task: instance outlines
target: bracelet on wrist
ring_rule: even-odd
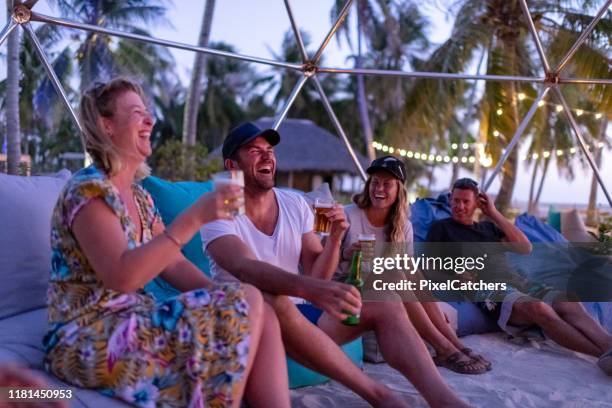
[[[166,229],[164,229],[163,234],[171,241],[176,245],[177,245],[179,249],[183,247],[184,244],[177,238],[170,234],[170,232]]]

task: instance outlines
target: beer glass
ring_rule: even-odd
[[[360,244],[361,249],[363,253],[363,261],[368,263],[372,260],[374,256],[375,248],[376,236],[373,234],[366,234],[362,233],[358,235],[358,240]]]
[[[329,236],[331,229],[331,222],[324,214],[332,210],[334,205],[334,201],[327,199],[316,198],[314,204],[315,215],[314,224],[314,232],[322,236]]]
[[[229,171],[224,171],[213,174],[212,178],[214,185],[215,191],[218,186],[224,185],[231,184],[237,185],[244,188],[244,174],[242,170],[227,170]],[[246,211],[245,206],[244,191],[239,196],[233,199],[234,200],[238,201],[238,209],[232,211],[232,216],[244,215]]]

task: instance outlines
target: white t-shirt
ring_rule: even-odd
[[[203,225],[200,231],[204,251],[208,257],[211,267],[211,274],[214,279],[220,281],[238,281],[235,277],[227,271],[221,268],[210,255],[207,250],[208,245],[218,238],[228,235],[236,235],[250,248],[258,260],[269,263],[291,273],[299,273],[299,263],[302,247],[302,235],[313,230],[314,217],[312,212],[305,200],[300,194],[273,188],[279,209],[278,219],[273,234],[269,236],[258,230],[246,215],[236,216],[233,221],[219,220]]]
[[[383,255],[386,238],[384,232],[385,227],[376,227],[371,224],[367,218],[365,211],[361,209],[355,204],[350,204],[343,207],[350,226],[343,240],[342,249],[350,247],[354,243],[358,241],[359,234],[374,234],[376,238],[374,256],[378,257]],[[342,281],[346,279],[350,266],[350,260],[341,260],[333,279]],[[404,243],[408,244],[407,253],[412,254],[413,230],[411,222],[408,219],[404,233],[405,235]]]

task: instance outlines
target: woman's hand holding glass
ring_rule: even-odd
[[[240,207],[244,205],[244,196],[243,187],[230,183],[217,186],[214,191],[203,194],[197,202],[198,212],[201,216],[201,224],[207,223],[216,220],[221,219],[230,220],[234,218],[234,214],[237,214]]]

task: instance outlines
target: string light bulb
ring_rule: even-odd
[[[558,111],[558,113],[562,111],[563,111],[563,106],[561,105],[556,105],[555,109],[557,113]]]
[[[527,96],[523,93],[519,93],[518,95],[518,99],[521,101],[523,101],[526,97]]]

